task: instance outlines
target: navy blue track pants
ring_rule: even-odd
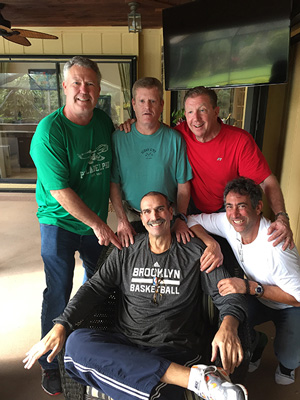
[[[65,367],[70,376],[83,385],[91,386],[117,400],[138,400],[158,399],[178,400],[182,398],[184,389],[177,386],[163,384],[160,380],[172,362],[190,366],[199,363],[200,357],[190,350],[180,350],[166,346],[158,347],[138,346],[130,342],[124,335],[117,333],[109,333],[96,330],[84,329],[76,329],[69,337],[66,343],[65,360]]]

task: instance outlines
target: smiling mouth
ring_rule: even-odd
[[[165,221],[164,219],[160,219],[155,221],[150,221],[146,224],[153,227],[156,227],[162,225]]]
[[[194,124],[194,127],[198,129],[199,128],[203,127],[204,125],[204,123],[198,125]]]
[[[232,220],[234,224],[235,224],[239,225],[243,223],[243,220]]]

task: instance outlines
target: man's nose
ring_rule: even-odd
[[[87,93],[88,92],[88,88],[89,86],[87,84],[83,83],[82,85],[81,83],[80,90],[82,93]]]
[[[151,213],[151,219],[154,220],[156,219],[158,214],[157,210],[152,210]]]
[[[236,217],[240,216],[240,212],[238,206],[236,209],[235,207],[232,211],[233,218],[234,217]]]
[[[195,115],[197,119],[198,120],[202,120],[202,115],[200,111],[197,111],[195,114]]]

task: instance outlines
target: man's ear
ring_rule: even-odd
[[[140,219],[143,225],[144,227],[145,225],[142,218],[142,212],[140,212],[139,217],[140,215]]]
[[[258,203],[257,208],[256,206],[257,215],[261,214],[262,212],[263,207],[263,203],[261,199]]]
[[[220,107],[216,106],[218,107],[214,107],[216,108],[214,109],[216,117],[220,116],[219,115]]]
[[[62,83],[62,86],[65,93],[66,88],[66,84],[64,80]]]

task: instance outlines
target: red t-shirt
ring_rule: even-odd
[[[226,184],[233,179],[237,177],[242,176],[253,179],[258,185],[272,173],[264,157],[250,134],[242,129],[221,123],[221,129],[218,135],[213,139],[205,143],[198,142],[185,121],[174,128],[183,135],[186,142],[188,158],[193,171],[193,178],[191,181],[191,192],[192,198],[197,208],[203,212],[210,213],[219,210],[223,205],[223,194]]]

